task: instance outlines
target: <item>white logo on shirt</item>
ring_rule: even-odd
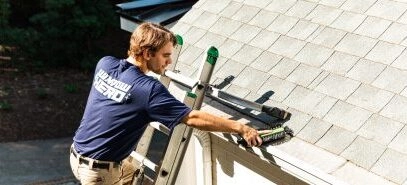
[[[96,75],[95,74],[94,82],[93,84],[96,90],[101,93],[108,98],[113,100],[117,102],[123,102],[124,99],[128,99],[130,94],[127,94],[127,93],[131,87],[131,86],[123,82],[119,81],[108,75],[104,70],[100,69]]]

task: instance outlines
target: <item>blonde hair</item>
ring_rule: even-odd
[[[128,55],[136,59],[137,59],[144,54],[142,53],[146,50],[154,55],[157,51],[161,49],[163,46],[169,42],[173,43],[173,47],[177,43],[175,35],[165,27],[152,23],[143,23],[138,26],[132,34],[130,40],[130,46],[128,51]]]

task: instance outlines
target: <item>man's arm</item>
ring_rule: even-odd
[[[248,126],[232,120],[219,117],[202,111],[197,110],[193,110],[183,118],[182,122],[192,127],[202,130],[209,131],[224,132],[233,133],[237,133],[245,139],[249,146],[257,146],[261,145],[262,141],[257,132],[254,128]]]

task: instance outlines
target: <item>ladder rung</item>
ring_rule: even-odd
[[[158,122],[150,122],[150,126],[160,131],[168,136],[170,135],[170,129],[164,125]]]
[[[193,89],[197,84],[198,86],[199,81],[198,80],[194,80],[188,77],[181,75],[183,74],[176,73],[172,71],[168,70],[165,71],[165,76],[166,76],[179,83],[191,89]]]
[[[129,155],[131,156],[143,165],[149,168],[155,172],[157,172],[158,166],[159,165],[157,165],[145,157],[138,153],[134,151]]]

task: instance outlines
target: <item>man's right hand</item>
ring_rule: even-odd
[[[247,142],[247,146],[249,147],[256,146],[260,146],[262,144],[262,140],[259,135],[259,134],[256,129],[253,128],[246,125],[243,125],[243,127],[241,135],[245,140]]]

